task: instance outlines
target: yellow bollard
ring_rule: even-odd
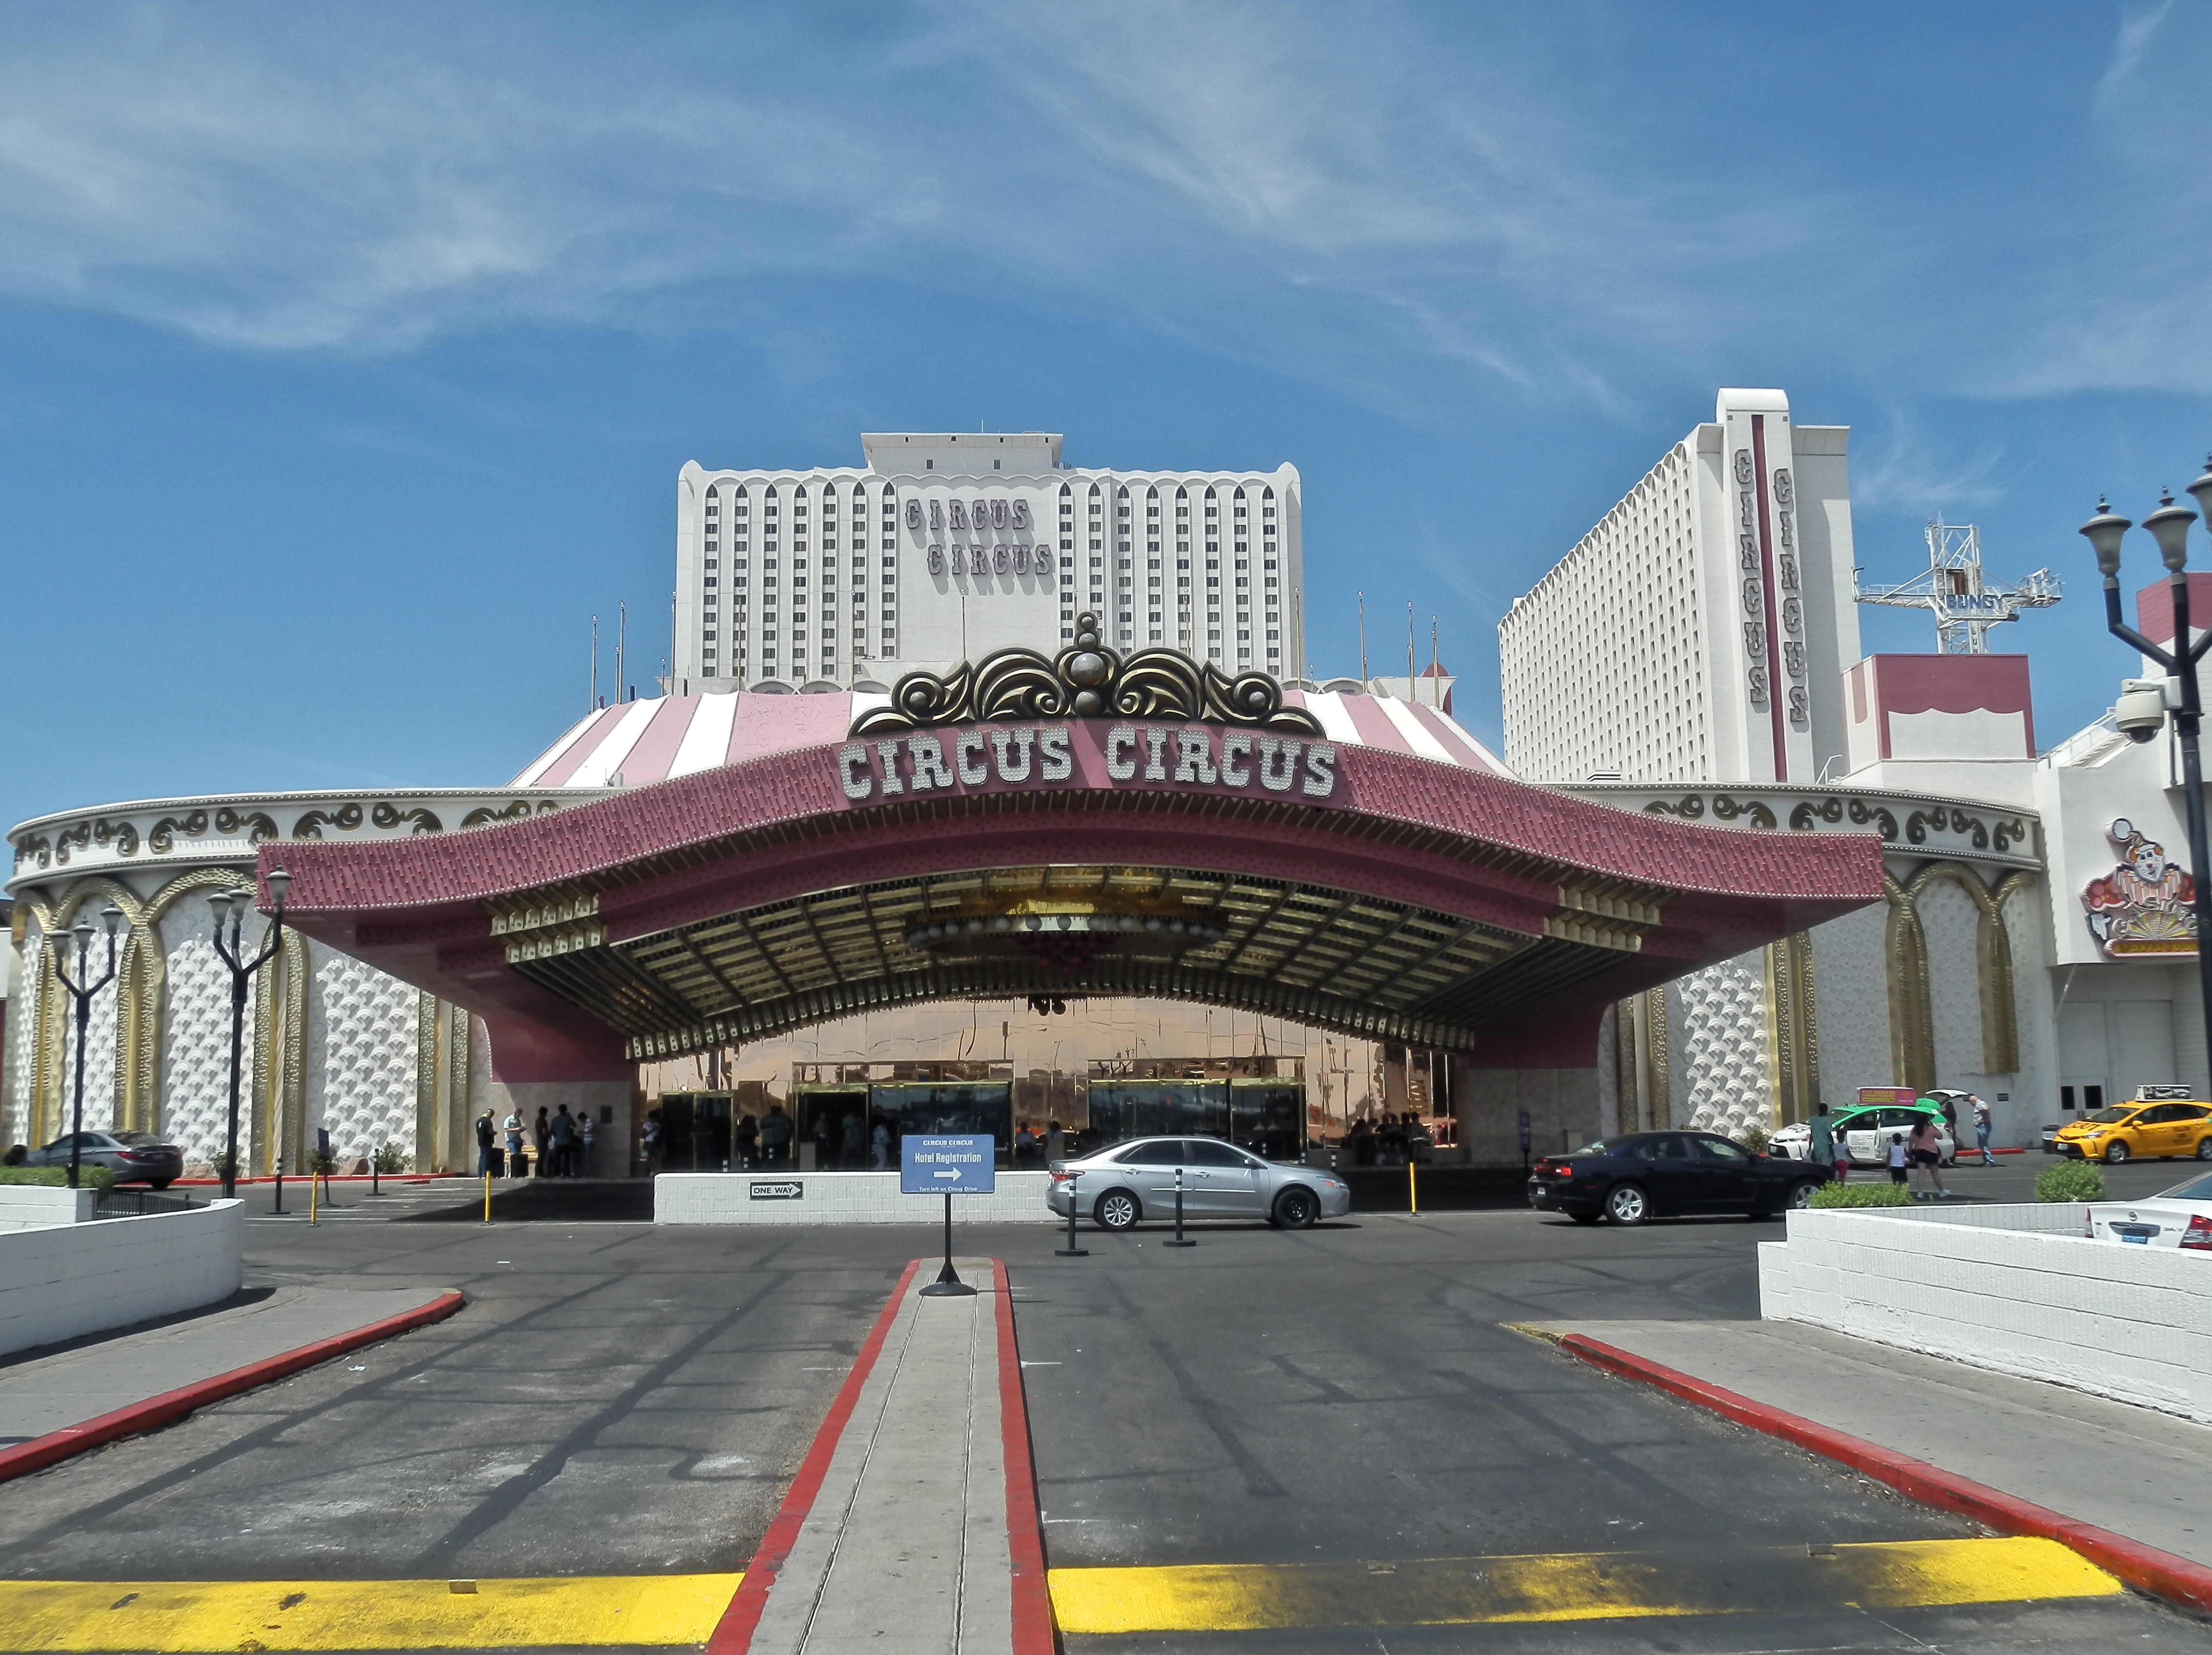
[[[311,1171],[310,1181],[311,1188],[311,1208],[310,1212],[311,1226],[318,1223],[317,1191],[321,1180],[319,1172]]]
[[[1415,1173],[1416,1170],[1416,1162],[1409,1152],[1407,1162],[1409,1214],[1418,1215],[1418,1203]]]
[[[491,1176],[488,1168],[484,1175],[484,1190],[483,1221],[488,1223],[491,1221],[490,1206],[491,1202]]]

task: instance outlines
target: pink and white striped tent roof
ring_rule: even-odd
[[[807,693],[721,692],[647,699],[611,706],[586,715],[517,776],[509,786],[523,788],[641,787],[768,755],[842,742],[856,715],[890,701],[885,694],[842,690]],[[1311,711],[1332,741],[1400,753],[1500,776],[1512,774],[1493,754],[1438,708],[1349,690],[1288,691],[1284,702]]]

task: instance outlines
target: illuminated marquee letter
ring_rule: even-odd
[[[1307,753],[1307,774],[1301,791],[1308,797],[1326,798],[1332,794],[1335,782],[1334,766],[1337,756],[1335,747],[1329,744],[1315,744]]]
[[[911,736],[907,741],[910,770],[910,786],[917,793],[935,788],[952,790],[955,785],[953,776],[945,768],[942,746],[933,736]]]
[[[901,794],[905,790],[898,774],[897,759],[900,744],[896,739],[877,741],[876,745],[883,776],[883,794],[887,797]]]
[[[1167,780],[1167,774],[1163,763],[1163,754],[1169,731],[1148,727],[1142,731],[1147,751],[1147,760],[1144,772],[1145,780]]]
[[[960,529],[968,526],[963,502],[955,497],[948,504],[948,526],[952,528]]]
[[[1066,780],[1073,772],[1069,745],[1070,737],[1067,727],[1048,727],[1038,733],[1038,746],[1041,762],[1040,769],[1042,779],[1050,782]]]
[[[982,784],[989,781],[989,772],[983,761],[987,738],[983,732],[969,731],[957,733],[953,739],[954,763],[960,782],[969,786]],[[969,756],[973,752],[975,759],[971,765]]]
[[[1252,775],[1249,769],[1235,763],[1239,757],[1249,757],[1252,751],[1252,737],[1242,733],[1227,733],[1223,735],[1219,766],[1220,778],[1224,784],[1236,787],[1249,786]]]
[[[1026,782],[1030,776],[1032,762],[1030,753],[1034,733],[1026,727],[1011,732],[994,731],[991,735],[999,780],[1007,782]],[[1019,769],[1013,768],[1009,760],[1010,742],[1019,753]]]
[[[1109,778],[1117,781],[1131,780],[1137,774],[1134,758],[1121,756],[1137,744],[1137,732],[1129,727],[1121,726],[1109,730],[1105,745],[1105,769]]]
[[[1287,792],[1292,785],[1304,743],[1263,736],[1258,739],[1261,782],[1264,789],[1277,792]],[[1279,770],[1276,761],[1279,755],[1281,761]]]
[[[1012,510],[1012,526],[1017,529],[1026,530],[1030,526],[1031,522],[1029,502],[1025,499],[1018,498],[1013,502]]]
[[[1178,759],[1173,779],[1178,782],[1216,782],[1220,777],[1212,762],[1210,735],[1204,730],[1184,729],[1176,733]]]
[[[905,504],[905,521],[908,528],[916,530],[921,528],[923,521],[921,502],[917,499],[909,499]]]
[[[935,575],[945,573],[945,562],[942,545],[933,544],[928,546],[927,553],[927,568],[929,574]]]
[[[850,800],[863,800],[872,795],[874,782],[868,768],[867,751],[864,745],[854,745],[841,749],[836,757],[843,794]]]
[[[1008,520],[1008,502],[1002,498],[991,502],[990,513],[991,524],[994,526],[1001,528],[1007,526]]]

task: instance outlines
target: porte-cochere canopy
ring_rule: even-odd
[[[1331,735],[1316,719],[1012,718],[936,725],[893,713],[854,720],[857,732],[618,792],[562,813],[400,843],[289,843],[261,853],[293,875],[285,917],[313,936],[485,1016],[514,1078],[558,1079],[582,1062],[630,1062],[727,1045],[876,1007],[964,997],[1159,995],[1244,1007],[1359,1036],[1472,1052],[1521,1046],[1553,1026],[1582,1028],[1607,1002],[1881,898],[1881,849],[1875,840],[1701,827],[1588,805],[1474,767]]]

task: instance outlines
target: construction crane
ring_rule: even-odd
[[[2017,619],[2021,611],[2054,605],[2061,599],[2061,583],[2046,568],[2036,570],[2012,587],[1984,585],[1978,527],[1972,525],[1948,525],[1939,518],[1928,524],[1925,532],[1930,565],[1924,574],[1898,586],[1869,587],[1858,580],[1864,571],[1854,569],[1855,600],[1862,604],[1928,610],[1936,617],[1939,654],[1972,654],[1988,653],[1986,633],[1991,626]]]

